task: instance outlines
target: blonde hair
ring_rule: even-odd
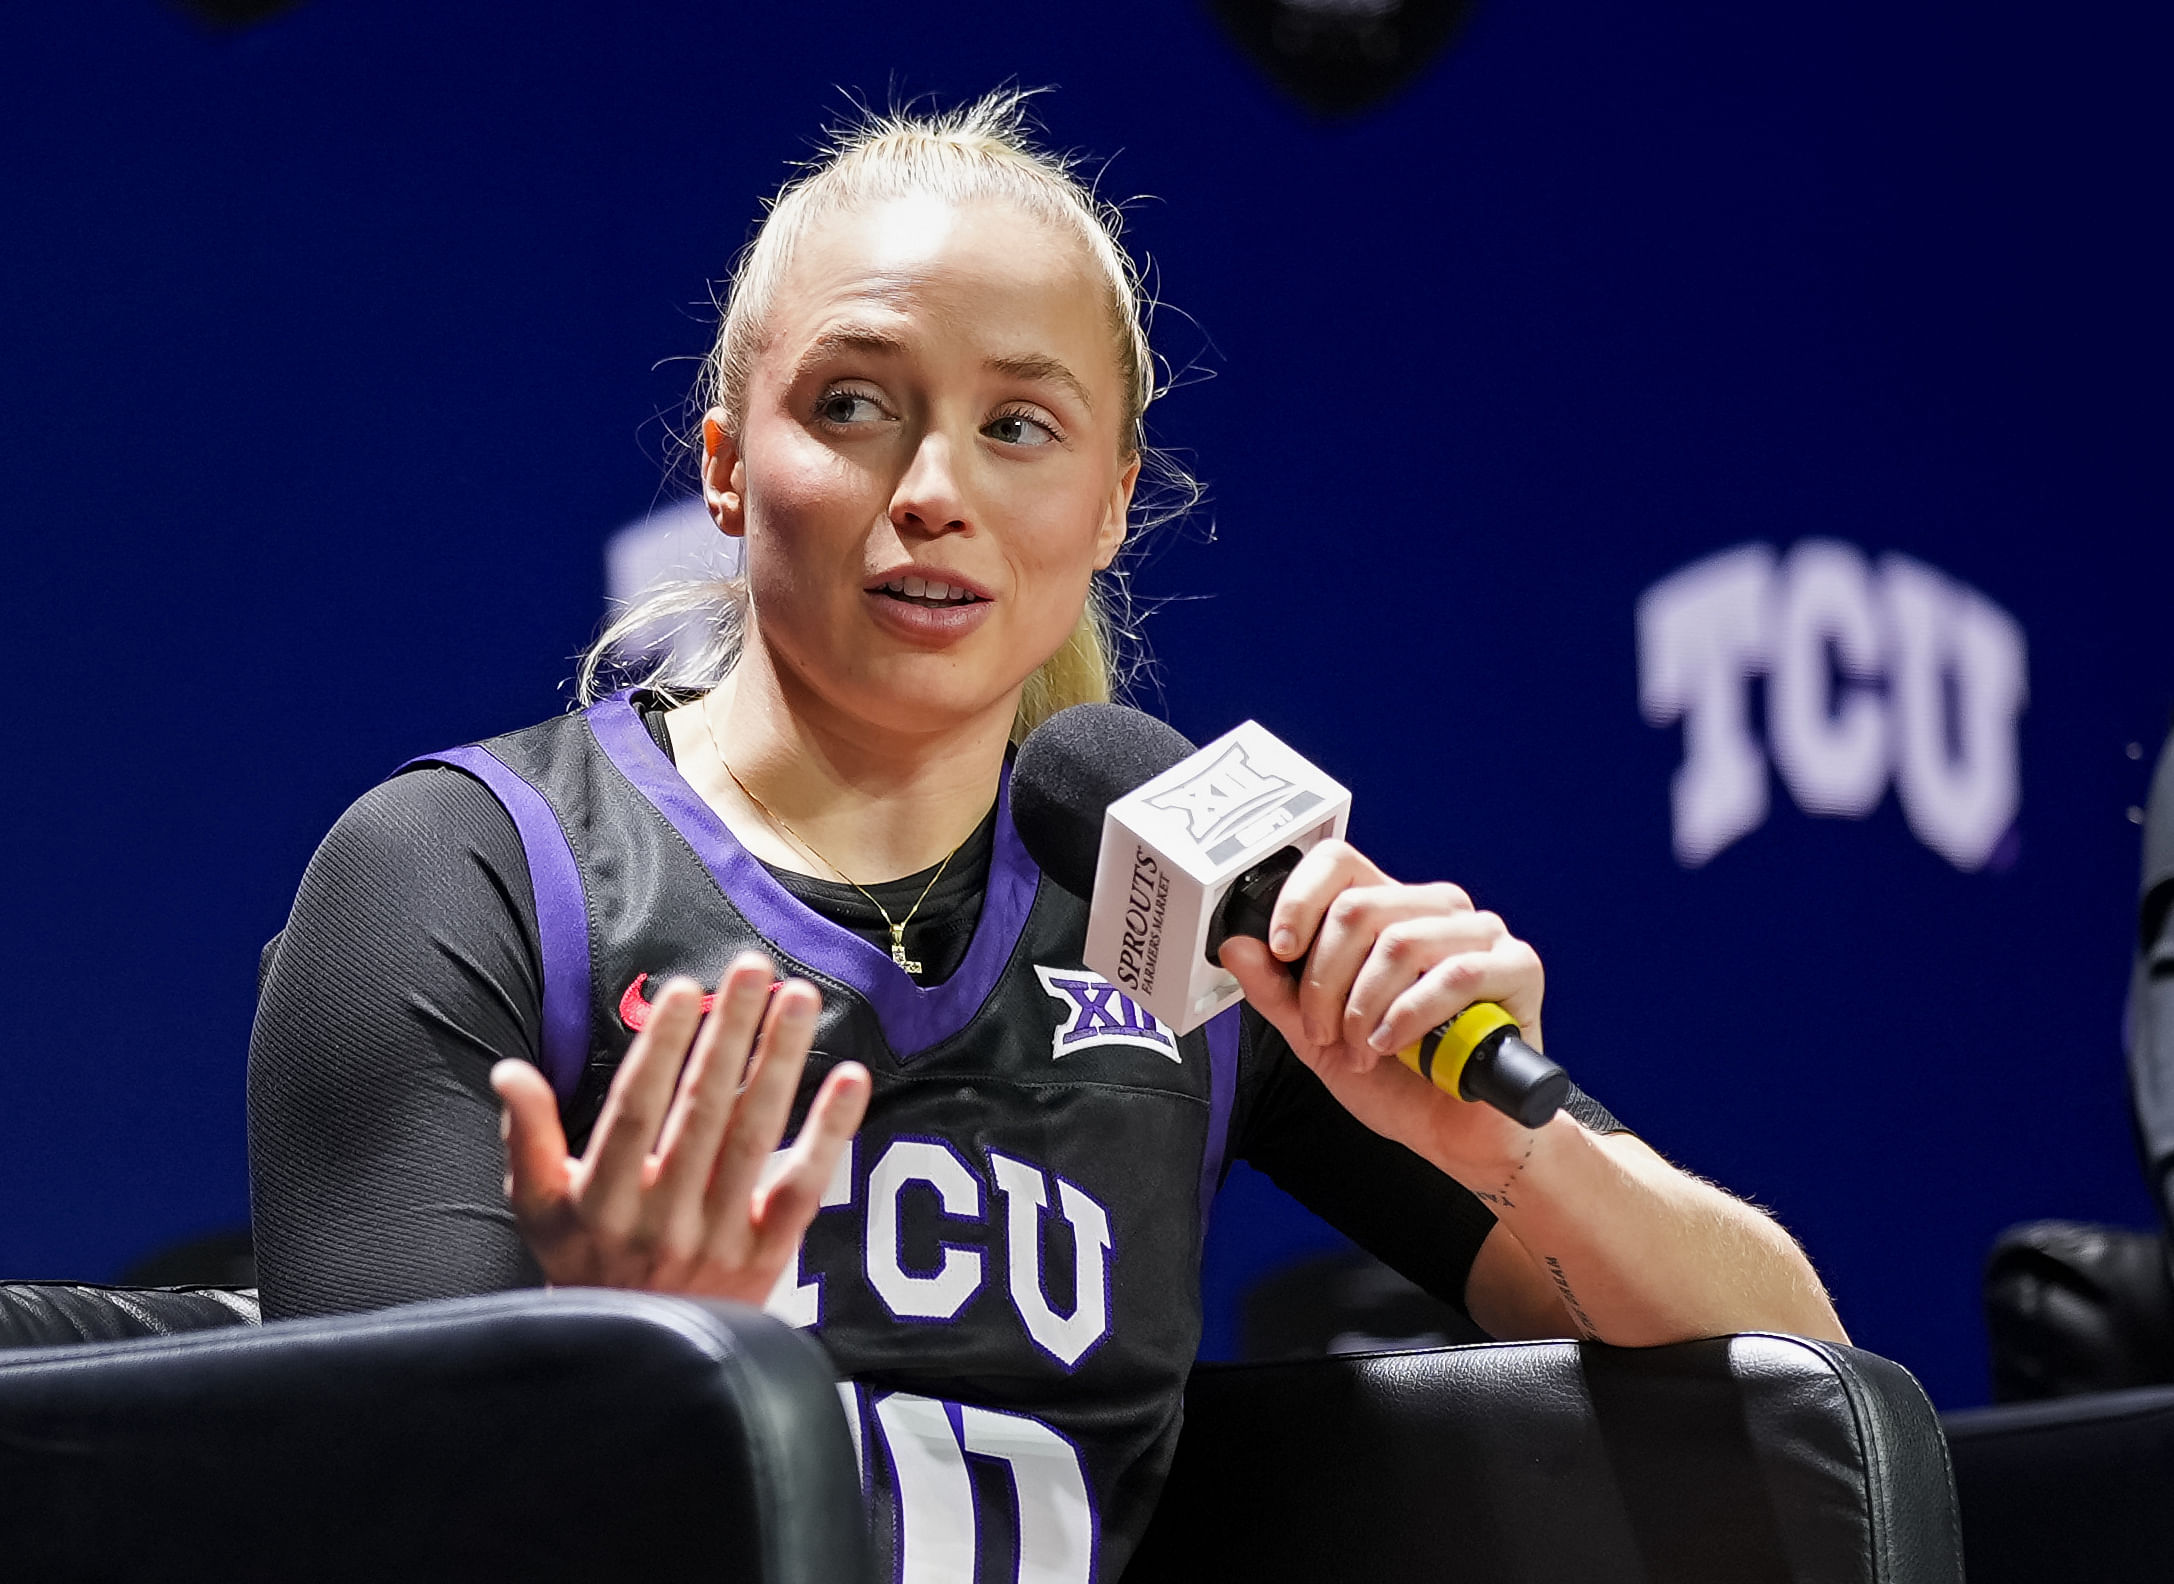
[[[1163,389],[1148,335],[1151,301],[1138,266],[1121,242],[1123,215],[1080,178],[1075,160],[1036,146],[1026,112],[1029,91],[1003,89],[952,111],[863,113],[855,124],[833,132],[822,152],[778,192],[752,242],[743,250],[719,305],[720,326],[691,403],[695,420],[687,446],[699,460],[701,414],[717,408],[737,430],[775,299],[799,241],[821,218],[860,204],[928,194],[956,203],[999,198],[1080,237],[1105,280],[1113,341],[1125,397],[1121,441],[1143,466],[1135,494],[1133,534],[1180,515],[1201,498],[1198,483],[1144,440],[1145,411]],[[584,704],[629,680],[681,701],[709,691],[729,672],[741,653],[748,597],[744,578],[668,584],[620,612],[581,659],[576,692]],[[1013,741],[1073,703],[1108,701],[1131,678],[1137,641],[1123,569],[1115,564],[1094,577],[1076,628],[1025,684],[1013,722]],[[659,661],[629,668],[621,654],[662,627],[693,636]]]

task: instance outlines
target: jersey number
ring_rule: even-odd
[[[1011,1515],[979,1513],[967,1458],[981,1458],[1003,1464],[1009,1475],[1017,1518],[1017,1584],[1090,1584],[1095,1554],[1095,1520],[1083,1468],[1074,1446],[1056,1430],[1030,1417],[901,1393],[878,1394],[845,1382],[839,1389],[864,1469],[883,1457],[893,1473],[900,1519],[895,1584],[962,1584],[974,1580],[986,1521],[1006,1522]],[[867,1427],[879,1446],[863,1451],[864,1401]]]

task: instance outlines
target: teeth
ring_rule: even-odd
[[[959,603],[971,600],[974,596],[964,587],[927,579],[917,575],[907,575],[887,581],[884,587],[888,592],[907,598],[942,603]]]

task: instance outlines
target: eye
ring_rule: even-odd
[[[1062,438],[1054,426],[1045,419],[1024,411],[1001,413],[983,428],[983,433],[1003,444],[1034,447],[1055,443]]]
[[[815,415],[820,422],[840,427],[861,425],[875,421],[887,415],[880,402],[868,393],[850,389],[836,389],[825,392],[816,402]]]

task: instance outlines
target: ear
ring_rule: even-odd
[[[1141,459],[1136,453],[1130,460],[1113,488],[1104,519],[1096,537],[1094,566],[1096,570],[1104,570],[1113,562],[1126,537],[1129,524],[1129,511],[1141,467]]]
[[[701,469],[704,500],[721,533],[740,538],[745,532],[745,465],[722,409],[713,408],[704,415],[702,426],[704,452]]]

